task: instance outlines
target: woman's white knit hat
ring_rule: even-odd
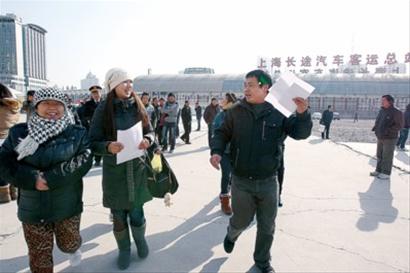
[[[110,92],[112,90],[121,83],[128,80],[132,80],[128,73],[124,70],[120,68],[112,68],[106,73],[105,82],[104,84],[107,90],[107,92]]]

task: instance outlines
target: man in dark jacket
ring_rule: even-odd
[[[91,121],[93,117],[95,111],[101,101],[101,94],[102,88],[98,85],[94,85],[89,88],[89,90],[91,94],[91,99],[86,102],[85,103],[82,107],[82,110],[80,111],[81,115],[79,114],[80,119],[83,126],[89,131]],[[97,167],[101,165],[101,156],[97,155],[94,155],[95,165]]]
[[[154,109],[153,113],[152,114],[151,124],[155,132],[156,132],[157,128],[157,124],[159,123],[160,115],[160,107],[159,102],[157,97],[153,97],[152,100],[152,106]]]
[[[382,107],[378,114],[375,124],[372,130],[375,132],[377,139],[377,161],[376,170],[370,173],[371,176],[386,180],[390,178],[393,160],[395,145],[398,137],[398,133],[403,126],[403,115],[401,111],[394,107],[394,98],[390,95],[383,95],[381,102]]]
[[[187,100],[186,100],[181,112],[181,116],[184,129],[184,133],[181,137],[182,140],[187,144],[191,144],[190,139],[191,126],[192,118],[191,109],[189,105],[189,101]]]
[[[101,92],[102,88],[98,85],[94,85],[89,88],[89,89],[91,97],[89,100],[84,103],[82,112],[80,116],[81,122],[84,127],[88,130],[89,130],[91,121],[95,111],[98,105],[101,101]]]
[[[26,121],[28,121],[29,120],[32,113],[36,111],[35,110],[33,103],[33,100],[35,92],[34,90],[31,90],[27,91],[27,96],[26,101],[24,101],[23,105],[21,110],[26,113]]]
[[[329,139],[329,133],[330,125],[333,119],[333,115],[332,106],[328,104],[328,108],[322,113],[322,117],[319,123],[325,126],[325,129],[321,134],[322,139],[325,139],[325,135],[326,135],[326,139]]]
[[[195,105],[195,109],[197,124],[198,124],[197,129],[196,131],[200,131],[201,125],[202,112],[202,108],[199,104],[199,102],[196,102]]]
[[[161,112],[165,105],[165,100],[162,96],[159,100],[158,106],[159,112],[159,119],[158,119],[155,133],[158,140],[158,142],[162,147],[162,131],[164,126],[166,114]]]
[[[226,112],[223,124],[215,130],[211,146],[211,164],[218,169],[226,144],[230,142],[230,150],[232,169],[232,186],[231,190],[233,215],[230,219],[227,235],[224,240],[224,248],[227,253],[231,252],[239,235],[246,229],[257,214],[257,233],[254,254],[254,260],[257,267],[264,273],[274,272],[270,264],[270,251],[273,239],[278,202],[277,198],[278,192],[276,174],[281,156],[281,147],[284,137],[288,135],[295,139],[306,139],[311,133],[312,123],[310,114],[307,110],[307,101],[301,98],[293,98],[297,108],[296,113],[287,118],[270,104],[264,101],[272,82],[271,77],[265,72],[261,70],[255,70],[248,73],[246,77],[244,92],[245,98]]]
[[[141,95],[141,100],[144,105],[145,109],[146,110],[150,121],[153,128],[154,128],[154,124],[156,123],[156,117],[154,111],[155,111],[154,106],[150,103],[150,99],[151,100],[149,95],[147,92],[143,92]]]
[[[215,117],[219,112],[220,111],[217,99],[212,97],[211,102],[205,109],[204,114],[204,119],[208,126],[208,144],[210,148],[211,146],[211,141],[213,129],[213,122]]]

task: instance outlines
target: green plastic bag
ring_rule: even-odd
[[[161,157],[160,155],[155,153],[151,161],[151,165],[153,170],[158,173],[160,173],[162,170],[162,164]]]

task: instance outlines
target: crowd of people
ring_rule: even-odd
[[[117,164],[117,156],[124,148],[124,144],[117,140],[117,131],[129,129],[138,123],[142,124],[143,138],[135,149],[144,150],[146,154],[174,153],[177,136],[186,144],[191,144],[192,118],[193,113],[188,99],[180,109],[174,93],[169,93],[166,98],[150,97],[148,93],[138,94],[134,91],[132,78],[124,69],[112,68],[106,74],[104,86],[108,93],[104,100],[101,95],[102,87],[96,84],[89,88],[91,98],[75,110],[68,99],[59,89],[47,88],[28,93],[27,100],[22,104],[14,98],[6,86],[0,84],[0,203],[16,199],[18,190],[18,217],[22,224],[29,255],[29,264],[32,272],[53,272],[53,260],[52,251],[55,237],[58,248],[70,255],[70,265],[75,266],[81,262],[81,242],[80,226],[82,209],[83,178],[93,166],[102,166],[102,178],[103,206],[109,209],[112,216],[114,238],[118,246],[117,267],[123,271],[129,267],[131,259],[131,237],[135,243],[139,258],[146,258],[149,254],[149,245],[145,238],[147,223],[143,205],[153,199],[147,186],[146,166],[144,160],[136,158]],[[290,117],[286,117],[264,99],[273,83],[271,76],[262,70],[255,70],[246,74],[244,85],[244,97],[239,99],[232,93],[228,93],[219,101],[214,97],[202,114],[208,128],[208,143],[210,150],[210,164],[221,172],[220,190],[219,197],[222,212],[231,216],[223,244],[226,253],[232,252],[238,239],[256,216],[257,230],[253,257],[256,265],[263,273],[274,273],[270,256],[275,230],[275,221],[278,207],[282,206],[281,194],[284,177],[284,142],[287,137],[299,140],[308,138],[311,134],[312,122],[307,100],[299,97],[293,99],[297,109]],[[385,94],[382,98],[382,107],[373,128],[377,137],[377,169],[370,175],[387,180],[391,172],[394,148],[404,149],[410,126],[410,104],[403,115],[394,105],[393,97]],[[327,128],[321,138],[329,138],[329,127],[333,118],[330,105],[323,115],[321,123]],[[197,131],[201,130],[202,108],[197,101],[194,108],[197,124]],[[21,106],[27,114],[27,122],[19,123]],[[178,123],[181,118],[184,132],[180,135]]]

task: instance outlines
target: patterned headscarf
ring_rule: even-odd
[[[62,92],[55,88],[44,88],[46,89],[41,89],[35,92],[33,99],[33,103],[35,107],[36,105],[42,101],[47,100],[52,100],[61,102],[64,106],[66,108],[67,108],[67,104],[66,97]]]
[[[25,157],[34,154],[37,149],[38,149],[39,145],[51,138],[58,135],[66,129],[69,124],[74,124],[73,119],[67,108],[64,94],[59,90],[52,88],[45,89],[42,89],[36,92],[34,98],[34,106],[44,100],[53,100],[58,101],[64,104],[65,110],[63,117],[57,120],[48,119],[40,117],[35,111],[28,122],[28,134],[26,138],[22,139],[15,149],[15,151],[19,154],[17,160],[20,160]]]

